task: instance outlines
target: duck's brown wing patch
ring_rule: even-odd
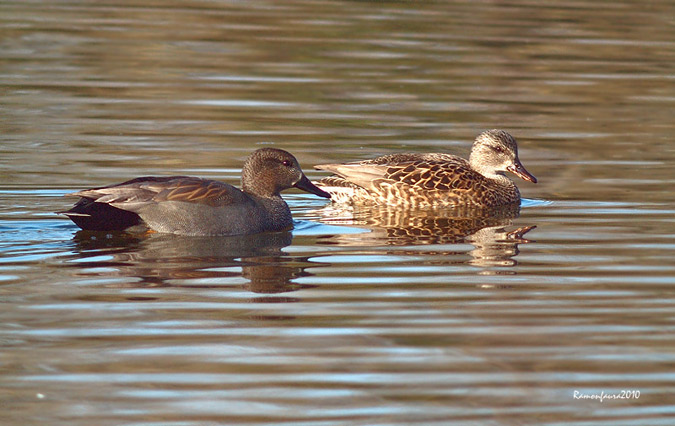
[[[246,199],[246,196],[238,189],[231,185],[222,182],[197,178],[189,178],[182,180],[162,189],[153,198],[154,202],[169,201],[175,201],[204,204],[215,207],[229,205]]]
[[[191,178],[183,176],[161,177],[149,177],[141,177],[113,185],[88,189],[66,195],[71,196],[77,196],[101,203],[118,202],[131,202],[150,201],[157,193],[162,191],[163,189],[183,180]]]
[[[171,177],[141,177],[116,185],[85,190],[70,194],[93,200],[99,203],[106,203],[125,210],[136,211],[149,203],[156,203],[164,201],[174,201],[203,204],[211,206],[222,206],[241,201],[247,197],[240,190],[226,183],[193,177],[175,176]]]

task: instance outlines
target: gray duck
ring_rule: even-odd
[[[284,190],[295,187],[328,199],[331,195],[312,184],[304,174],[294,156],[283,150],[272,148],[264,148],[254,151],[247,159],[242,170],[242,189],[218,181],[186,176],[154,177],[140,177],[115,185],[84,190],[67,195],[81,197],[74,207],[63,213],[82,229],[101,231],[145,229],[156,232],[198,236],[215,235],[246,235],[262,232],[287,230],[293,227],[290,209],[279,193]]]

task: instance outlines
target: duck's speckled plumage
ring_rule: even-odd
[[[316,168],[333,172],[335,176],[326,177],[317,182],[317,186],[330,193],[334,202],[359,203],[370,203],[416,207],[435,206],[457,206],[496,207],[520,202],[520,194],[515,184],[503,172],[508,170],[522,178],[536,183],[536,179],[519,163],[516,140],[503,130],[491,130],[482,133],[476,138],[469,161],[453,155],[442,153],[418,154],[414,153],[394,154],[354,163],[317,165]]]
[[[292,217],[288,207],[279,192],[292,186],[327,198],[331,196],[313,185],[305,176],[295,158],[288,152],[272,148],[265,148],[256,151],[249,156],[242,171],[242,190],[223,182],[187,176],[155,177],[140,177],[116,185],[80,191],[70,195],[82,197],[74,207],[63,213],[84,230],[123,230],[139,226],[158,232],[185,235],[242,235],[270,231],[278,231],[292,228]]]

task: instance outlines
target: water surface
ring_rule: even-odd
[[[4,1],[0,6],[0,325],[0,420],[6,425],[226,425],[672,424],[673,415],[675,238],[673,88],[674,43],[669,2],[457,2],[178,1],[113,4],[83,1]],[[254,149],[270,145],[293,152],[311,179],[325,176],[311,165],[369,158],[396,152],[452,152],[466,157],[474,136],[488,128],[505,128],[519,140],[520,159],[540,183],[517,182],[525,199],[519,213],[492,217],[464,217],[445,212],[334,208],[318,197],[290,190],[286,197],[297,221],[293,232],[234,238],[193,238],[86,233],[53,212],[69,208],[68,192],[145,175],[191,174],[238,184],[243,159]],[[622,395],[625,399],[591,399],[594,395]]]

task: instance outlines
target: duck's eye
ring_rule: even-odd
[[[282,164],[285,166],[290,167],[291,165],[291,161],[287,160],[283,160],[285,161],[282,161]]]
[[[505,152],[503,148],[499,146],[491,146],[490,148],[494,151],[501,154]]]

